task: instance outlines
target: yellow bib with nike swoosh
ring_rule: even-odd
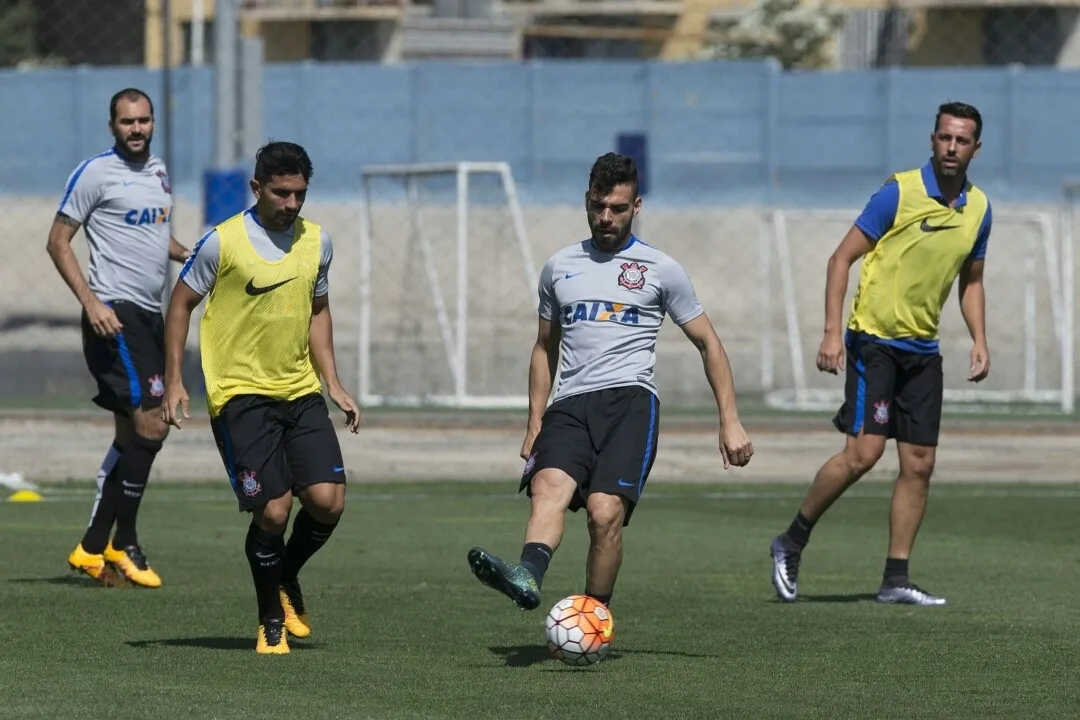
[[[858,289],[854,298],[847,328],[887,339],[915,338],[929,340],[937,340],[941,311],[959,271],[972,251],[989,205],[986,194],[968,182],[961,200],[952,209],[928,194],[921,168],[895,174],[889,181],[895,180],[899,190],[899,200],[894,223],[862,260]]]
[[[299,217],[294,224],[294,240],[290,250],[278,261],[266,261],[254,251],[244,225],[244,214],[238,214],[215,227],[221,244],[215,283],[209,293],[200,327],[200,349],[210,415],[215,418],[230,398],[250,394],[289,400],[322,391],[310,354],[309,335],[314,294],[321,254],[321,227]]]

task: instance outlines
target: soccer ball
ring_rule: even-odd
[[[585,595],[572,595],[561,600],[551,608],[545,619],[546,635],[549,649],[554,657],[569,665],[586,666],[600,661],[608,652],[614,639],[614,622],[611,612],[603,603]]]

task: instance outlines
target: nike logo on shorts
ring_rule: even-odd
[[[633,487],[635,483],[624,481],[626,480],[620,479],[618,481],[618,485],[624,487]]]
[[[296,279],[296,276],[283,281],[262,287],[255,287],[253,279],[249,280],[245,288],[248,295],[252,296],[256,296],[267,293]]]
[[[336,473],[341,473],[345,470],[344,466],[334,466],[333,468],[333,472]]]

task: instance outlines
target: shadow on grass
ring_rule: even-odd
[[[546,645],[521,645],[519,646],[495,646],[488,648],[494,655],[504,658],[506,667],[527,667],[550,661],[557,666],[563,665],[552,657]],[[680,651],[622,648],[610,650],[600,664],[605,664],[619,660],[625,656],[632,655],[664,656],[690,658],[721,658],[721,655],[693,653]]]
[[[208,636],[208,637],[171,638],[152,640],[129,641],[124,644],[136,649],[144,649],[161,646],[210,649],[214,650],[253,651],[255,647],[255,639],[251,637]],[[319,643],[298,642],[290,639],[290,650],[307,650],[322,647]]]
[[[798,600],[807,602],[828,603],[852,603],[872,601],[876,601],[876,594],[872,593],[855,593],[853,594],[810,595],[800,595]]]
[[[51,577],[34,577],[12,578],[8,581],[13,583],[34,584],[46,584],[62,586],[79,587],[92,589],[106,587],[100,583],[83,576],[75,574],[67,574]],[[116,583],[115,587],[122,587],[121,583]]]

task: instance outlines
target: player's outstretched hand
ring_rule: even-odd
[[[845,363],[845,351],[842,338],[839,334],[830,333],[825,335],[820,345],[816,358],[816,365],[819,371],[835,374],[843,371]]]
[[[753,446],[741,423],[736,422],[722,427],[720,433],[720,449],[724,462],[724,468],[728,469],[731,465],[742,467],[748,464],[753,454]]]
[[[346,414],[346,425],[354,434],[358,432],[361,420],[360,410],[357,404],[351,396],[341,388],[336,388],[329,391],[329,396],[336,406]]]
[[[989,351],[985,344],[976,344],[972,349],[970,355],[970,366],[968,380],[972,382],[979,382],[986,378],[990,370],[990,356]]]
[[[189,395],[181,382],[166,385],[161,407],[162,419],[166,424],[181,428],[184,420],[190,417],[188,410]]]
[[[122,325],[113,309],[95,297],[87,306],[86,311],[89,322],[94,332],[101,337],[114,337],[122,331]]]

